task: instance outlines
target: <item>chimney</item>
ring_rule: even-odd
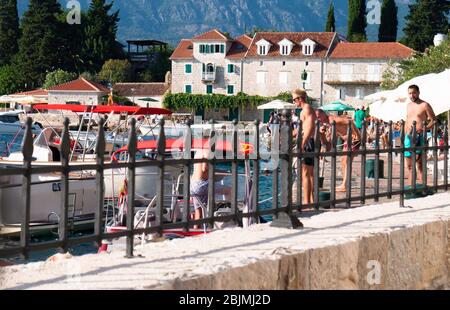
[[[170,71],[168,71],[165,76],[165,84],[169,86],[170,87],[172,83],[172,76]]]

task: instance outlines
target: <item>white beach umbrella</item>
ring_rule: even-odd
[[[414,84],[419,86],[421,93],[421,99],[430,103],[436,115],[441,114],[450,110],[450,94],[447,90],[450,85],[450,68],[441,73],[437,74],[430,74],[417,77],[404,83],[394,90],[376,93],[365,97],[366,100],[371,100],[375,101],[370,107],[370,114],[375,117],[387,121],[398,121],[406,118],[407,106],[409,100],[408,91],[408,87]]]
[[[15,97],[12,97],[14,102],[21,104],[35,104],[40,103],[45,104],[43,103],[48,103],[48,99],[44,97],[32,96],[19,96]]]
[[[5,96],[0,96],[0,103],[9,103],[14,102],[14,98],[11,97],[11,96],[3,95]]]
[[[260,106],[259,105],[257,109],[260,110],[271,110],[271,109],[275,110],[292,109],[296,109],[296,105],[280,100],[275,100]]]

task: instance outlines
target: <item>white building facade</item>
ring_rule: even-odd
[[[383,72],[390,61],[408,58],[414,51],[399,43],[347,43],[337,33],[319,32],[257,32],[253,38],[244,35],[234,40],[227,37],[218,30],[213,30],[190,40],[182,40],[172,55],[172,93],[213,94],[235,95],[241,91],[249,95],[274,96],[300,88],[305,88],[316,105],[326,104],[339,100],[356,107],[368,104],[362,99],[367,95],[376,92],[380,86]]]

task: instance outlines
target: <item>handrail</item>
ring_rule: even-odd
[[[444,145],[437,145],[437,124],[433,131],[433,145],[405,146],[404,138],[407,131],[403,122],[401,128],[401,146],[395,149],[390,142],[387,149],[382,149],[379,144],[380,136],[376,135],[375,149],[367,149],[363,139],[367,139],[366,124],[363,124],[361,150],[338,150],[336,124],[332,124],[331,150],[322,150],[318,133],[321,123],[316,124],[315,140],[317,144],[314,150],[293,149],[294,145],[300,145],[303,133],[301,123],[297,139],[292,139],[293,131],[289,113],[285,111],[281,124],[274,124],[274,134],[271,138],[272,149],[268,152],[259,152],[259,148],[255,146],[255,152],[244,156],[237,151],[240,132],[237,122],[233,124],[231,135],[220,136],[211,123],[210,138],[211,158],[195,159],[191,158],[191,136],[187,135],[183,159],[175,159],[165,152],[167,140],[164,131],[164,121],[160,122],[157,146],[157,158],[150,161],[135,161],[137,138],[134,119],[131,123],[131,128],[128,141],[131,158],[125,163],[105,163],[98,159],[96,163],[77,164],[69,161],[70,141],[68,137],[68,120],[65,121],[61,144],[61,149],[67,157],[58,165],[41,166],[33,164],[32,154],[33,144],[31,131],[32,121],[28,118],[22,149],[24,161],[21,167],[2,169],[0,176],[21,174],[23,178],[21,204],[25,215],[21,227],[21,243],[19,247],[8,249],[0,249],[0,257],[21,254],[26,257],[33,251],[58,247],[66,248],[89,240],[96,241],[100,247],[102,240],[123,236],[127,237],[127,255],[131,258],[133,251],[133,237],[136,235],[160,232],[167,228],[182,228],[188,231],[191,226],[205,224],[211,227],[218,221],[237,221],[244,218],[255,218],[262,215],[278,215],[285,212],[292,216],[301,216],[300,212],[308,208],[314,208],[315,213],[323,208],[334,207],[342,203],[352,207],[356,201],[364,204],[369,200],[376,201],[381,198],[399,199],[399,207],[405,207],[405,195],[418,193],[422,191],[447,191],[449,177],[448,164],[449,144],[447,122],[444,129]],[[99,201],[103,194],[104,170],[109,169],[124,168],[125,177],[129,180],[128,194],[133,200],[142,198],[132,189],[136,188],[135,176],[139,174],[139,168],[155,167],[158,176],[164,177],[166,168],[175,165],[181,165],[187,175],[180,174],[173,178],[174,189],[170,196],[166,195],[164,186],[165,182],[164,178],[157,179],[158,183],[156,193],[148,204],[144,215],[147,222],[144,228],[137,228],[143,221],[142,216],[134,222],[133,201],[129,201],[131,215],[126,229],[118,233],[108,233],[104,231],[96,231],[95,236],[68,238],[69,222],[67,218],[67,212],[70,205],[68,198],[70,194],[69,181],[71,172],[90,170],[96,171]],[[209,201],[205,219],[192,221],[189,217],[187,208],[183,213],[184,221],[175,223],[164,223],[163,218],[163,209],[168,205],[164,197],[183,197],[184,207],[189,208],[189,188],[184,187],[183,193],[180,192],[181,183],[189,184],[190,167],[200,163],[207,163],[209,169],[208,178],[209,184],[214,184],[215,175],[225,175],[233,177],[232,199],[231,203],[233,214],[221,217],[214,216],[215,196],[213,187],[209,188]],[[31,183],[32,175],[50,172],[59,172],[66,187],[61,192],[64,209],[60,210],[60,239],[56,242],[41,244],[30,244],[30,214],[32,198],[31,186],[42,183]],[[364,158],[360,167],[354,166],[346,169],[347,174],[355,169],[361,169],[361,190],[358,195],[347,186],[343,199],[336,194],[336,182],[337,158],[342,157],[351,158],[355,156]],[[406,151],[413,153],[433,151],[431,183],[424,177],[423,190],[413,176],[406,185],[405,178],[408,173],[404,167]],[[380,172],[377,164],[375,164],[374,192],[366,193],[365,159],[372,157],[379,163],[383,154],[387,154],[388,177],[388,191],[380,187]],[[248,193],[248,204],[257,208],[245,213],[240,213],[237,207],[237,195],[239,188],[244,188],[237,176],[238,165],[246,163],[251,169],[247,169],[247,182],[253,181],[252,193]],[[303,179],[300,174],[307,158],[315,162],[314,175],[314,201],[307,204],[300,198]],[[273,165],[272,181],[272,198],[259,200],[259,175],[254,174],[263,160]],[[320,158],[331,158],[331,172],[330,199],[323,201],[319,199],[318,183],[320,174]],[[400,154],[400,188],[392,188],[394,158],[396,154]],[[232,152],[215,152],[217,139],[231,139]],[[261,138],[257,129],[247,133],[247,140],[258,146]],[[439,180],[438,152],[444,153],[444,162],[443,181]],[[218,163],[232,164],[231,173],[215,172]],[[148,218],[152,207],[155,211],[157,224],[148,226]],[[272,209],[261,210],[257,207],[272,200]],[[347,145],[352,145],[352,133],[350,127],[347,133]],[[99,154],[103,154],[104,143],[97,141]],[[428,176],[428,166],[424,164],[424,176]],[[293,190],[294,182],[300,182],[297,191]],[[96,216],[96,225],[100,226],[101,216]],[[105,137],[103,125],[100,129],[101,136]],[[413,165],[412,176],[418,173]],[[295,161],[298,163],[293,171],[292,166]],[[192,134],[191,129],[188,125],[186,131]],[[294,193],[300,194],[294,200]],[[99,205],[98,211],[104,206]]]

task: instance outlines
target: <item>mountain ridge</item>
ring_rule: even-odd
[[[120,18],[118,38],[121,42],[130,39],[154,39],[168,42],[172,45],[176,45],[183,38],[189,38],[215,28],[228,33],[236,37],[246,32],[250,32],[253,27],[269,30],[296,32],[308,31],[313,32],[319,32],[324,30],[330,0],[169,0],[115,0],[114,5],[114,10],[120,9]],[[347,21],[348,1],[334,1],[337,32],[345,35],[347,31]],[[401,37],[404,24],[404,17],[408,12],[408,4],[413,0],[396,0],[399,10],[399,38]],[[376,41],[378,34],[378,25],[369,25],[366,30],[370,41]],[[19,0],[19,13],[23,14],[27,7],[29,1]],[[87,10],[90,2],[89,0],[79,0],[82,10]],[[59,0],[63,8],[66,8],[67,0]]]

